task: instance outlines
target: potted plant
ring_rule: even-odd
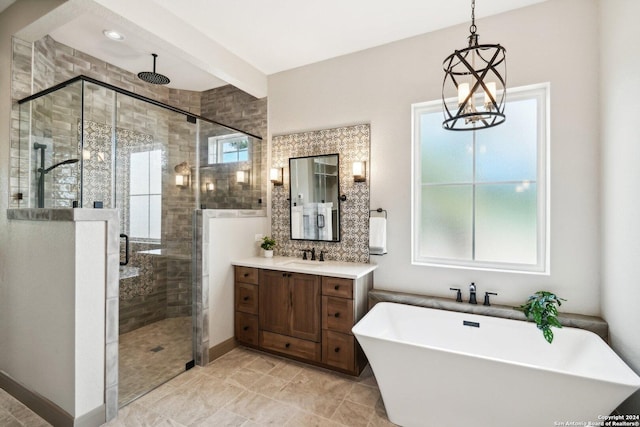
[[[533,320],[542,332],[544,337],[548,343],[552,343],[554,336],[551,327],[563,328],[557,318],[558,312],[557,307],[561,306],[562,301],[566,301],[565,299],[557,297],[555,294],[547,291],[539,291],[530,296],[525,304],[521,305],[518,309],[522,310],[527,318]]]
[[[270,258],[273,257],[273,249],[276,245],[276,240],[271,237],[267,236],[264,236],[262,242],[260,246],[264,251],[264,257]]]

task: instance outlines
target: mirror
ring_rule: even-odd
[[[290,210],[291,240],[335,241],[340,241],[339,200],[339,154],[289,158],[291,212]]]

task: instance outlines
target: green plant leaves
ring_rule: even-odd
[[[532,319],[536,324],[538,329],[542,330],[544,338],[550,343],[553,341],[554,336],[551,327],[556,327],[561,328],[562,326],[557,318],[558,312],[557,306],[561,306],[562,301],[567,301],[558,297],[553,293],[546,291],[539,291],[528,298],[527,302],[519,307],[528,319]]]

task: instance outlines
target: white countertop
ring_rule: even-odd
[[[324,262],[304,260],[300,258],[290,257],[275,257],[271,258],[259,257],[253,257],[237,260],[232,260],[231,265],[291,272],[345,278],[356,279],[364,276],[377,268],[376,264],[353,263],[349,262],[333,261],[324,261]]]

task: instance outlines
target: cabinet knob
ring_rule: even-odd
[[[249,330],[249,326],[244,326],[243,329],[244,331],[248,331]]]
[[[285,346],[285,348],[289,348],[290,347],[290,343],[286,343]]]
[[[337,311],[334,315],[335,318],[339,318],[340,317],[340,313],[338,312]]]
[[[282,273],[282,277],[287,277],[287,273]]]
[[[338,353],[340,351],[340,347],[336,347],[334,350],[335,353]]]
[[[243,299],[243,301],[247,301],[251,298],[248,296],[244,296]]]
[[[244,277],[249,277],[249,273],[244,273]]]
[[[339,287],[339,285],[335,285],[334,288],[334,290],[337,290],[335,291],[339,290],[340,285]]]

